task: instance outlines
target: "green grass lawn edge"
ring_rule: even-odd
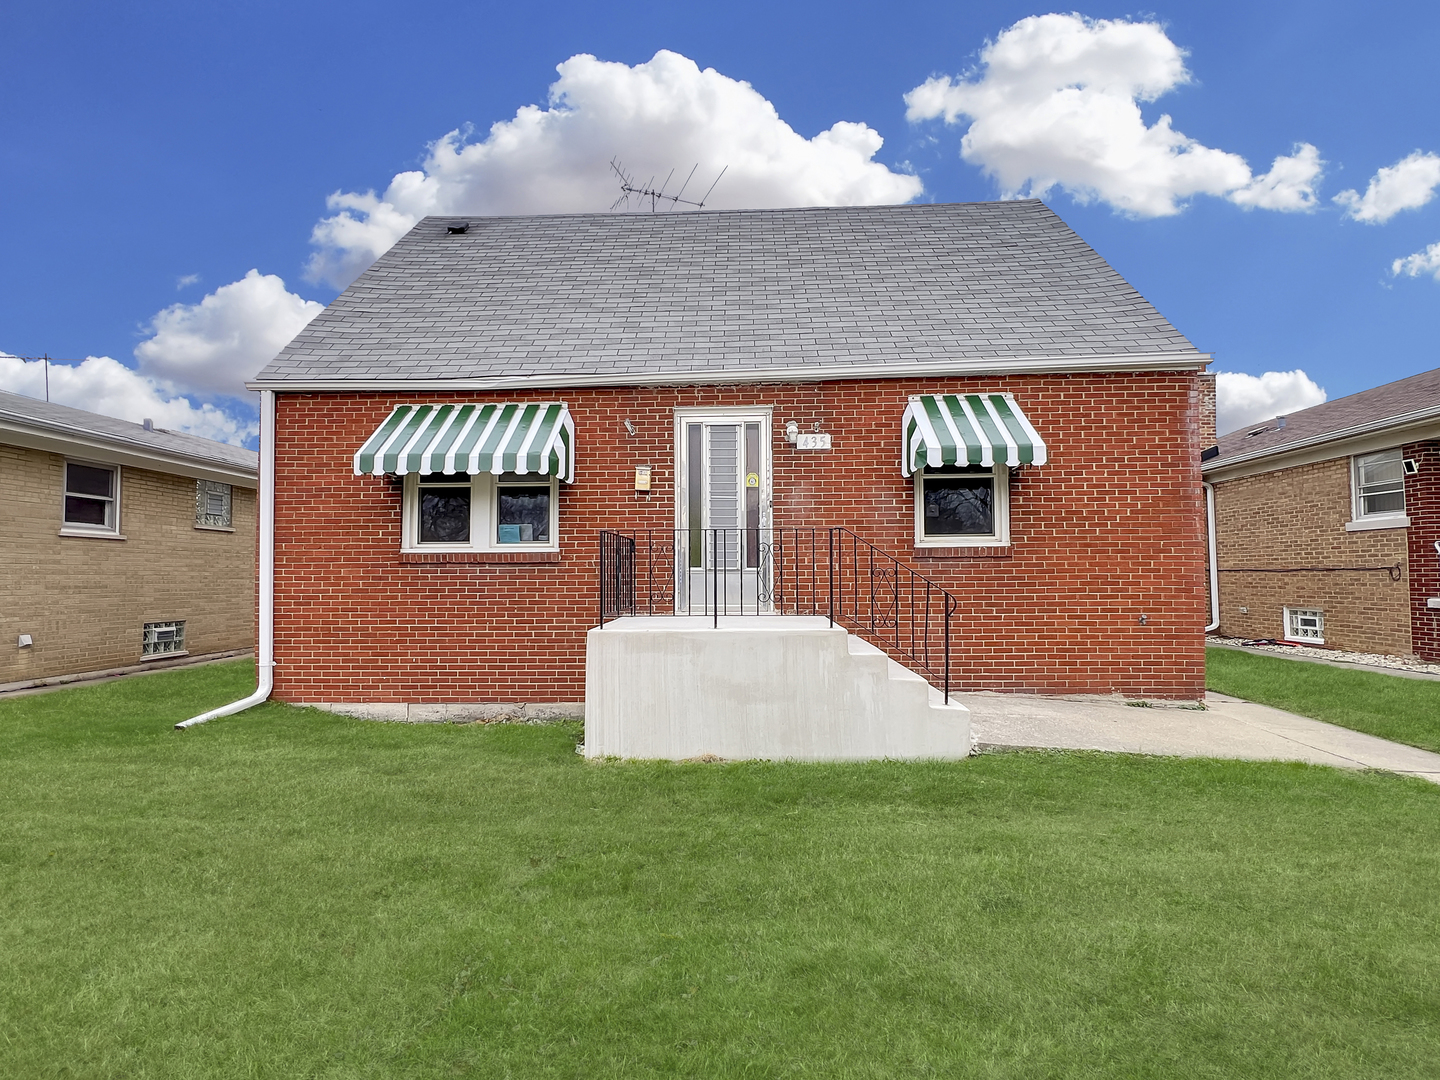
[[[1273,707],[1434,752],[1440,752],[1440,681],[1421,680],[1345,669],[1229,649],[1206,648],[1206,689]]]

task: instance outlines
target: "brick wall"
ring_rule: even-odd
[[[1215,485],[1221,619],[1218,633],[1239,637],[1284,638],[1283,607],[1322,609],[1325,617],[1325,644],[1338,648],[1404,655],[1412,652],[1406,528],[1346,533],[1345,526],[1351,519],[1350,459],[1346,457],[1222,482]],[[1395,581],[1384,570],[1280,573],[1241,572],[1247,569],[1289,570],[1312,567],[1379,567],[1401,565],[1401,580]]]
[[[1412,525],[1408,528],[1411,632],[1415,654],[1427,660],[1440,661],[1440,609],[1429,608],[1428,598],[1440,598],[1440,555],[1435,546],[1440,540],[1440,442],[1430,441],[1404,446],[1404,457],[1418,463],[1418,473],[1406,477],[1406,509]]]
[[[121,540],[60,537],[64,457],[35,450],[0,445],[0,545],[5,553],[3,574],[5,601],[0,611],[0,684],[123,666],[140,662],[143,623],[185,619],[187,651],[194,654],[250,647],[254,641],[255,491],[233,488],[234,533],[195,530],[195,480],[133,468],[121,468]],[[22,633],[32,634],[34,647],[19,650],[15,644]]]
[[[292,702],[574,702],[584,698],[584,632],[596,622],[597,532],[604,527],[674,528],[674,408],[772,406],[774,522],[777,527],[846,525],[963,597],[955,656],[961,686],[1016,691],[1121,693],[1193,699],[1203,694],[1204,539],[1198,468],[1200,395],[1193,374],[1039,376],[781,385],[575,390],[555,393],[278,395],[276,695]],[[354,477],[351,456],[397,402],[566,400],[578,426],[577,483],[560,487],[560,561],[541,564],[413,563],[400,558],[401,495],[381,477]],[[1011,484],[1011,545],[985,558],[926,558],[913,549],[913,483],[900,475],[900,417],[910,393],[1011,390],[1048,443],[1050,462],[1016,472]],[[783,439],[786,420],[832,433],[832,452],[798,452]],[[635,465],[651,465],[653,490],[645,497],[632,490]]]
[[[1217,376],[1211,372],[1197,375],[1197,392],[1199,396],[1199,424],[1200,432],[1199,439],[1202,450],[1213,447],[1218,443],[1217,426],[1217,403],[1216,394]]]

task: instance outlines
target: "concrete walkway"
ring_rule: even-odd
[[[1297,761],[1347,768],[1388,770],[1440,783],[1440,755],[1220,694],[1206,693],[1206,710],[1165,707],[1138,707],[1103,698],[1057,698],[1045,696],[977,692],[954,695],[971,710],[971,736],[979,748],[1037,748],[1082,749],[1170,756]]]

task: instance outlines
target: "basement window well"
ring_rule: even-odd
[[[142,658],[155,658],[185,654],[185,623],[182,619],[165,622],[144,623],[142,638]]]
[[[1286,640],[1306,644],[1324,644],[1324,612],[1316,609],[1297,609],[1288,607],[1283,609]]]

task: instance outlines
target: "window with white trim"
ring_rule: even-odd
[[[1282,610],[1286,640],[1307,643],[1324,644],[1324,612],[1316,609],[1299,609],[1286,607]]]
[[[232,487],[228,484],[201,479],[196,481],[196,514],[195,523],[197,528],[228,528],[232,526]]]
[[[92,532],[98,534],[113,534],[119,531],[119,467],[79,462],[66,462],[63,507],[63,526],[66,532]]]
[[[979,466],[927,468],[915,472],[915,543],[921,546],[974,546],[1009,543],[1008,500],[1008,469],[1001,464],[993,467]]]
[[[542,474],[456,474],[409,475],[405,478],[404,551],[473,551],[558,550],[558,480]]]
[[[143,624],[142,639],[142,657],[146,658],[180,654],[185,653],[185,623],[182,619],[173,621],[147,623]]]
[[[1352,478],[1353,488],[1353,518],[1357,521],[1402,517],[1405,513],[1404,478],[1404,464],[1400,448],[1353,458]]]

